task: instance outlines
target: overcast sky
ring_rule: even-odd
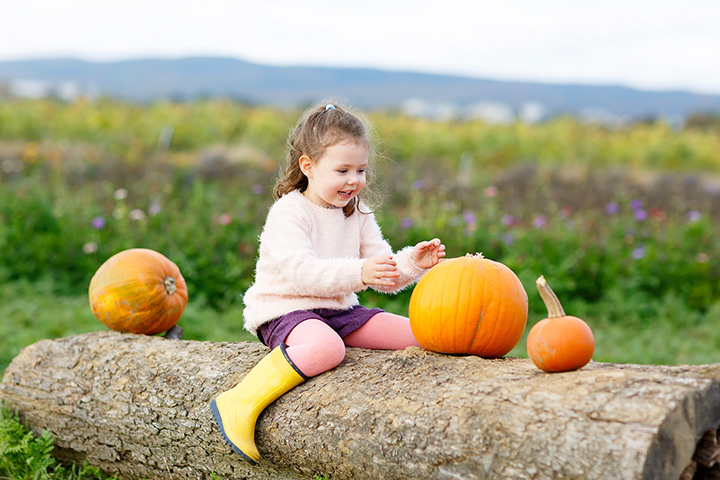
[[[141,57],[228,56],[265,64],[280,65],[347,66],[455,74],[492,79],[593,84],[616,84],[645,89],[681,89],[720,94],[720,0],[479,0],[368,0],[355,2],[338,0],[201,0],[123,0],[111,2],[92,0],[0,0],[0,60],[31,58],[68,57],[107,61]]]

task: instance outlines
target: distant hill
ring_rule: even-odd
[[[422,109],[443,108],[458,112],[484,112],[505,108],[517,114],[532,106],[543,115],[566,113],[575,115],[592,114],[630,117],[634,119],[645,117],[681,118],[696,112],[720,112],[720,95],[701,94],[685,91],[645,91],[619,86],[552,84],[488,80],[456,76],[390,71],[362,68],[282,67],[262,65],[231,58],[198,57],[174,59],[142,59],[113,62],[93,62],[71,59],[0,61],[0,84],[5,84],[14,93],[27,96],[38,96],[52,92],[63,97],[89,93],[145,102],[161,98],[185,99],[222,96],[257,104],[293,105],[310,103],[328,96],[342,96],[361,108],[396,108],[412,104],[419,113]]]

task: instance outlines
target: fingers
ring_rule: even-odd
[[[401,276],[397,269],[397,262],[390,256],[378,256],[367,259],[363,267],[363,282],[367,285],[372,285],[394,287],[395,283],[392,279]]]
[[[396,283],[393,279],[399,278],[400,274],[397,268],[397,263],[392,256],[378,256],[367,259],[363,267],[362,277],[363,281],[366,285],[372,285],[393,287]],[[430,268],[440,262],[446,256],[445,245],[437,238],[433,238],[432,240],[419,242],[415,247],[411,255],[413,261],[422,268]]]
[[[367,284],[369,285],[382,286],[393,287],[397,284],[394,281],[385,279],[383,278],[379,278]]]
[[[375,264],[374,269],[377,272],[397,272],[397,262],[390,256],[386,257],[381,256],[370,259]]]
[[[378,281],[382,282],[383,285],[393,286],[395,282],[389,279],[397,278],[401,275],[397,270],[397,262],[392,257],[380,258],[376,265],[375,272]]]
[[[435,253],[438,258],[445,256],[445,245],[441,243],[442,242],[438,239],[434,239],[430,241],[432,246],[434,247]]]
[[[437,238],[432,239],[432,240],[420,242],[415,246],[412,257],[416,264],[423,268],[430,268],[438,263],[445,255],[445,245]]]
[[[422,250],[431,249],[443,249],[446,247],[442,243],[438,238],[431,239],[433,240],[419,242],[415,247]]]
[[[377,256],[379,257],[374,257],[373,260],[379,265],[388,265],[394,267],[398,264],[397,263],[393,258],[392,256],[385,257],[383,256]]]

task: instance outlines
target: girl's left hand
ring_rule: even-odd
[[[412,259],[418,267],[425,269],[431,268],[440,262],[441,258],[445,256],[445,247],[438,238],[436,238],[429,241],[424,241],[417,244],[413,249],[411,256]]]

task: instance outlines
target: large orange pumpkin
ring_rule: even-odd
[[[594,336],[589,326],[582,319],[572,316],[566,315],[559,300],[542,275],[535,281],[540,294],[548,310],[548,317],[535,324],[530,330],[527,340],[527,351],[530,358],[537,367],[546,372],[562,372],[576,370],[586,365],[591,359],[594,353]]]
[[[501,263],[484,258],[481,254],[449,259],[440,263],[428,271],[414,288],[409,305],[409,315],[412,331],[418,342],[427,350],[450,354],[470,354],[488,358],[502,357],[513,349],[521,339],[527,321],[528,301],[525,289],[515,274],[506,266]]]
[[[89,291],[90,305],[93,313],[98,320],[111,329],[118,331],[152,335],[167,331],[177,323],[187,305],[188,295],[185,281],[176,265],[163,255],[153,250],[137,248],[120,252],[108,259],[97,271],[90,282]]]

